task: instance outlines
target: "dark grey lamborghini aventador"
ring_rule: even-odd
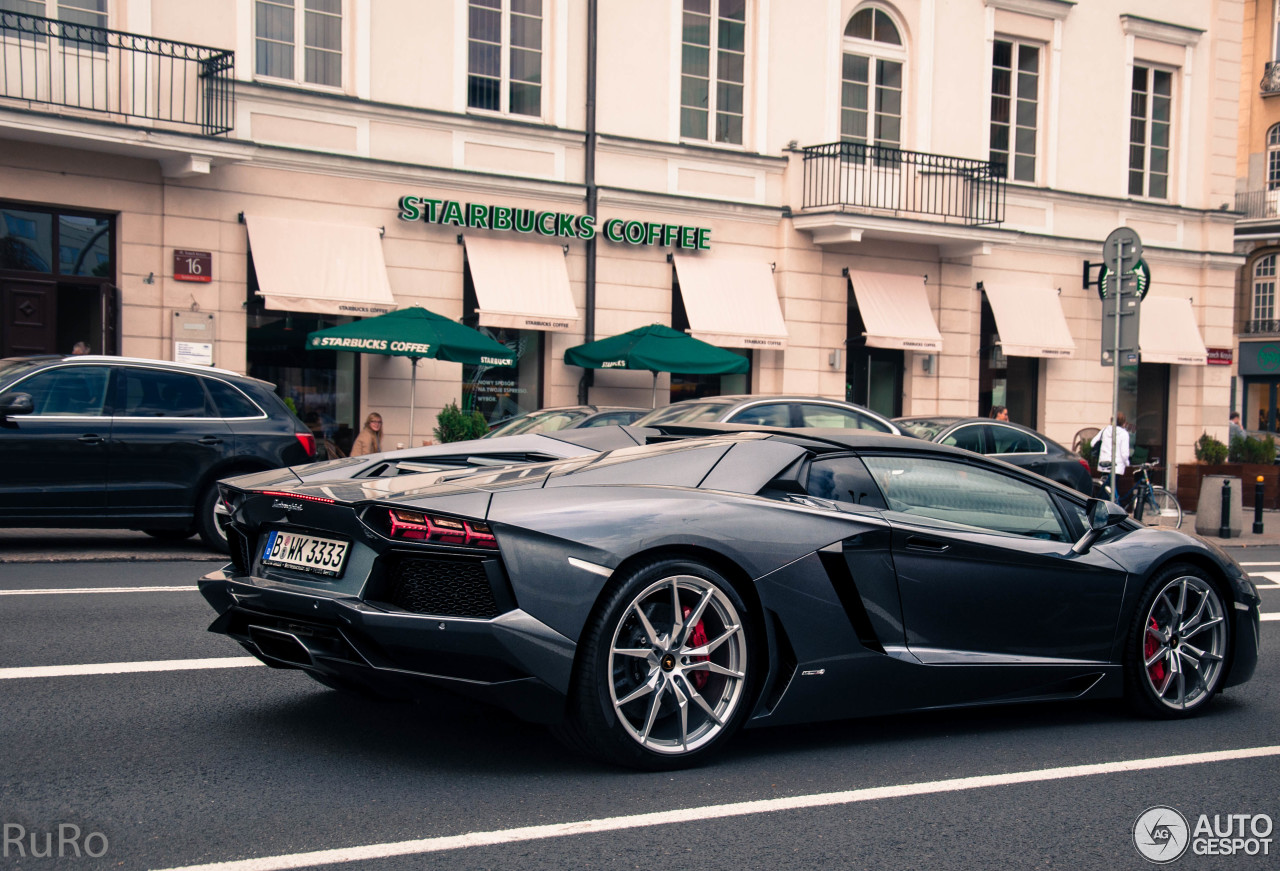
[[[234,562],[199,585],[219,615],[212,625],[272,666],[298,668],[332,688],[405,694],[432,684],[481,698],[555,727],[570,743],[600,757],[639,768],[671,768],[703,760],[740,728],[929,708],[1048,699],[1120,697],[1148,715],[1172,718],[1198,713],[1220,689],[1248,681],[1257,663],[1260,599],[1238,564],[1211,545],[1178,532],[1138,527],[1119,509],[992,459],[920,440],[865,432],[792,430],[709,434],[545,463],[283,486],[277,477],[241,478],[223,488]]]

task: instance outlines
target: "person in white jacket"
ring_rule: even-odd
[[[1117,419],[1118,425],[1115,429],[1115,471],[1117,475],[1123,475],[1130,463],[1130,436],[1125,426],[1127,419],[1123,412],[1117,412]],[[1109,425],[1101,430],[1091,441],[1092,445],[1099,448],[1098,466],[1100,470],[1109,470],[1112,463],[1112,431],[1113,427]]]

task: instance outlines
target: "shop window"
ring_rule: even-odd
[[[468,59],[467,104],[469,108],[518,115],[538,117],[542,114],[543,67],[544,58],[543,37],[544,26],[542,0],[468,0]]]
[[[255,0],[255,69],[256,75],[336,88],[342,86],[342,0]]]
[[[669,401],[676,402],[681,400],[728,395],[750,394],[751,372],[750,367],[747,372],[735,374],[703,374],[671,373]],[[680,289],[678,275],[673,268],[672,301],[672,329],[686,333],[690,326]],[[754,365],[753,351],[749,349],[725,348],[731,352],[746,357],[752,369]]]
[[[986,417],[993,406],[1000,405],[1008,407],[1010,421],[1037,429],[1038,395],[1040,371],[1040,359],[1035,357],[1006,356],[1003,352],[993,310],[984,292],[981,304],[981,341],[979,363],[978,415]]]
[[[684,139],[739,145],[743,144],[745,76],[746,22],[746,0],[683,0],[680,136]]]
[[[1269,254],[1257,259],[1253,268],[1251,320],[1246,332],[1271,332],[1275,325],[1276,279],[1276,254]]]
[[[840,133],[842,142],[893,149],[901,148],[903,138],[903,91],[906,54],[900,32],[886,11],[870,6],[860,10],[852,16],[845,30],[842,63]]]
[[[541,331],[497,328],[481,325],[479,321],[479,306],[469,265],[465,265],[463,280],[463,323],[502,344],[517,354],[515,364],[508,366],[462,366],[462,407],[463,411],[479,411],[491,425],[542,408],[544,335]]]
[[[1038,110],[1041,78],[1041,46],[996,39],[993,46],[990,145],[990,162],[1004,168],[1004,176],[1011,180],[1034,183],[1036,178]]]
[[[1173,71],[1135,64],[1132,75],[1131,94],[1129,169],[1128,193],[1132,196],[1169,199],[1169,192],[1173,94]]]

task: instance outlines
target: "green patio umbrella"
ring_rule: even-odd
[[[306,348],[310,350],[332,350],[409,357],[412,362],[409,438],[413,442],[416,398],[416,367],[421,358],[431,358],[472,365],[495,366],[511,365],[516,359],[515,353],[500,343],[471,328],[420,307],[409,307],[342,325],[312,332],[308,336]]]
[[[749,370],[749,359],[660,324],[652,324],[614,336],[566,349],[564,360],[568,364],[586,368],[647,370],[653,372],[653,390],[651,405],[656,405],[656,380],[658,371],[697,374],[728,374],[743,373]]]

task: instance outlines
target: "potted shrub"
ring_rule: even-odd
[[[1202,479],[1207,476],[1226,476],[1240,479],[1242,484],[1242,500],[1245,507],[1253,508],[1257,477],[1264,478],[1264,507],[1275,507],[1280,496],[1280,466],[1276,465],[1275,443],[1271,435],[1261,439],[1250,437],[1233,439],[1230,448],[1205,432],[1197,442],[1195,448],[1196,464],[1178,464],[1177,497],[1184,510],[1194,510],[1198,504]]]
[[[455,401],[441,409],[437,417],[437,425],[433,431],[437,444],[480,438],[488,432],[488,425],[483,415],[479,411],[462,412]]]

